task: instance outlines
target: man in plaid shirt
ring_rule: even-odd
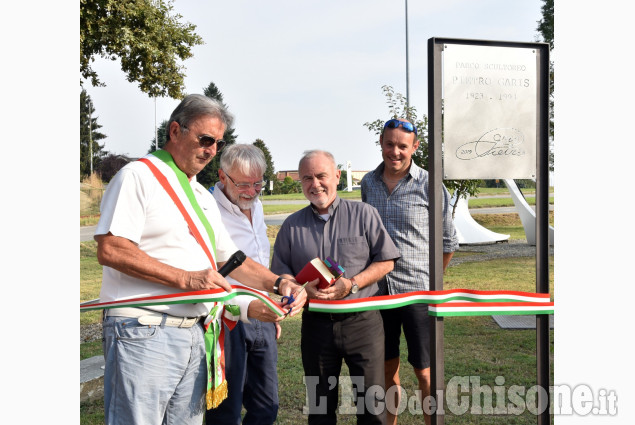
[[[379,294],[398,294],[429,289],[429,219],[428,172],[416,165],[412,160],[412,156],[419,146],[416,127],[406,120],[391,119],[385,123],[380,139],[383,161],[376,169],[365,176],[361,182],[362,200],[372,205],[378,210],[384,225],[401,254],[392,271],[379,281]],[[415,304],[381,311],[384,324],[385,340],[385,384],[387,389],[400,384],[399,373],[399,346],[402,326],[408,348],[408,361],[412,365],[419,384],[422,400],[430,394],[429,320],[427,304]],[[443,186],[443,266],[445,270],[458,246],[458,237],[452,220],[449,191]],[[397,417],[387,411],[387,424],[397,424]],[[424,412],[424,421],[429,424],[430,419]],[[399,393],[397,392],[395,405],[399,406]]]

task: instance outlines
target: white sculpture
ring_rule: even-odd
[[[536,215],[534,210],[526,201],[520,190],[513,179],[504,179],[504,182],[509,190],[515,206],[523,225],[528,245],[536,246]],[[554,228],[549,225],[549,245],[554,246]]]
[[[485,228],[475,221],[469,212],[467,199],[461,198],[458,202],[455,212],[454,222],[459,240],[459,244],[471,244],[490,243],[501,242],[509,239],[510,235],[496,233]],[[455,204],[457,196],[453,196],[450,202],[451,206]]]

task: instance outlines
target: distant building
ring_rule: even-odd
[[[286,177],[290,177],[295,181],[300,181],[299,174],[300,173],[296,170],[287,170],[283,171],[279,171],[276,173],[276,177],[278,181],[283,181]]]
[[[283,181],[287,177],[291,177],[295,181],[300,181],[299,172],[296,170],[286,170],[282,171],[278,171],[276,174],[277,181]],[[361,181],[365,174],[366,174],[370,171],[351,171],[352,184],[355,186],[360,184]]]

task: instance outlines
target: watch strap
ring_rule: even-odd
[[[355,293],[360,289],[359,286],[356,281],[354,277],[352,277],[349,279],[351,282],[351,288],[350,293]],[[356,288],[355,290],[353,289]]]
[[[276,280],[273,286],[273,290],[274,294],[279,295],[281,295],[279,291],[279,289],[280,283],[283,278],[282,276],[279,276]]]

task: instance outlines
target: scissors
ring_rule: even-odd
[[[291,304],[295,302],[295,298],[291,294],[287,296],[283,296],[281,299],[282,304],[283,303],[287,300],[286,304]],[[309,282],[304,283],[301,288],[298,292],[297,295],[300,295],[301,293],[305,288],[305,287]],[[290,308],[289,312],[286,314],[290,314],[292,310],[292,308]]]

